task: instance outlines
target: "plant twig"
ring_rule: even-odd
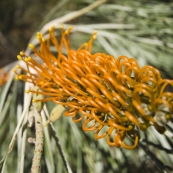
[[[36,138],[35,146],[34,155],[32,162],[31,173],[39,173],[40,169],[40,165],[42,152],[43,148],[43,132],[42,119],[40,113],[34,108],[33,112],[34,114],[35,122]]]
[[[41,158],[43,147],[43,131],[42,118],[40,113],[43,107],[43,104],[41,102],[37,102],[32,104],[33,105],[33,109],[32,111],[35,121],[35,132],[36,136],[35,145],[34,156],[32,162],[31,173],[38,173],[40,172],[40,168]],[[33,97],[34,100],[36,100],[44,96],[41,95],[39,94],[34,94]],[[37,87],[35,87],[34,90],[41,90]]]

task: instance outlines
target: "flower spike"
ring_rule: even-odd
[[[37,36],[40,41],[40,50],[38,50],[31,44],[28,45],[33,51],[41,59],[42,65],[33,58],[26,56],[23,51],[16,57],[20,60],[25,62],[27,69],[19,68],[26,73],[21,75],[17,73],[17,67],[14,71],[18,76],[15,78],[32,83],[41,89],[38,91],[30,90],[25,92],[32,92],[46,96],[44,98],[34,99],[33,102],[41,101],[43,102],[51,100],[68,108],[63,115],[67,116],[71,116],[73,121],[76,122],[83,120],[83,125],[82,127],[84,131],[95,131],[94,137],[97,139],[106,138],[107,143],[111,146],[119,147],[123,147],[127,149],[133,149],[138,146],[138,144],[140,137],[140,131],[145,131],[152,125],[159,133],[163,134],[166,130],[165,125],[172,117],[173,113],[173,93],[166,90],[169,84],[173,89],[173,80],[162,79],[158,70],[151,66],[145,66],[140,68],[137,62],[134,58],[129,58],[125,56],[121,56],[116,59],[111,55],[107,55],[103,53],[91,53],[93,41],[96,37],[97,31],[94,31],[89,41],[81,45],[76,51],[71,49],[70,44],[69,36],[72,26],[65,30],[63,25],[61,25],[60,29],[62,37],[60,41],[57,40],[54,33],[55,27],[51,27],[49,30],[49,38],[45,41],[41,33],[37,33]],[[51,43],[54,45],[57,51],[57,56],[51,52],[50,47]],[[56,116],[52,116],[46,124],[59,118],[59,114]],[[126,137],[133,141],[133,144],[129,146],[125,142]],[[62,48],[65,47],[67,51],[67,55],[63,54]],[[76,113],[81,112],[81,117],[77,118]],[[33,69],[34,73],[29,69]]]

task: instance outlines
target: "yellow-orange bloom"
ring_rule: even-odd
[[[40,50],[37,50],[33,45],[29,45],[32,50],[37,54],[42,61],[42,65],[32,58],[27,56],[22,52],[18,55],[18,59],[24,61],[26,64],[27,68],[25,69],[19,66],[17,68],[21,68],[26,74],[18,74],[16,69],[14,70],[18,75],[17,79],[32,83],[40,88],[43,92],[29,91],[30,92],[41,94],[46,96],[44,99],[36,101],[44,101],[51,100],[56,103],[64,105],[68,109],[65,115],[70,116],[75,123],[84,119],[83,126],[83,131],[95,131],[94,138],[99,139],[105,137],[108,144],[112,146],[121,147],[121,146],[127,149],[134,149],[138,144],[140,130],[144,131],[150,126],[154,126],[158,132],[163,133],[165,132],[164,124],[170,119],[173,112],[173,93],[166,91],[168,85],[173,86],[173,81],[164,79],[162,79],[158,70],[151,66],[145,66],[141,69],[135,59],[121,56],[116,60],[113,56],[102,53],[91,54],[92,43],[96,36],[96,32],[94,32],[89,41],[79,47],[77,51],[71,49],[70,47],[69,34],[72,27],[64,31],[62,26],[61,31],[62,36],[60,42],[57,41],[54,34],[54,29],[53,27],[49,29],[49,38],[45,41],[40,33],[36,34],[40,42]],[[56,47],[57,55],[53,54],[50,50],[50,46],[52,44]],[[128,144],[124,141],[126,137],[130,138],[132,143]],[[63,47],[66,47],[67,55],[62,54]],[[79,118],[76,116],[78,112],[81,113]]]
[[[0,87],[4,85],[7,81],[9,77],[9,73],[5,72],[2,67],[1,69],[0,67]]]

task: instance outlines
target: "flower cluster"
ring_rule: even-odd
[[[171,117],[173,113],[173,93],[167,91],[168,85],[173,86],[173,81],[164,79],[162,79],[158,70],[151,66],[145,66],[141,69],[135,59],[121,56],[116,60],[113,56],[102,53],[91,54],[92,43],[96,36],[96,32],[94,32],[89,41],[79,47],[77,51],[71,49],[70,46],[69,35],[72,28],[71,26],[65,31],[61,25],[61,39],[59,43],[54,34],[54,27],[49,29],[49,38],[44,40],[41,33],[37,33],[37,36],[40,41],[40,51],[30,44],[29,46],[38,57],[42,60],[42,64],[41,64],[33,58],[29,57],[22,52],[16,57],[26,63],[26,69],[18,65],[14,71],[17,75],[16,78],[33,84],[41,89],[41,91],[37,91],[31,90],[26,92],[31,92],[41,94],[45,96],[45,99],[33,101],[42,101],[44,102],[50,100],[58,104],[64,105],[68,109],[65,113],[65,116],[71,116],[73,121],[76,122],[83,120],[83,131],[95,131],[94,138],[99,139],[105,137],[108,144],[117,147],[123,147],[127,149],[133,149],[138,145],[139,139],[139,130],[145,131],[150,126],[154,126],[157,131],[161,133],[165,131],[164,125]],[[50,51],[50,45],[54,45],[57,51],[56,55]],[[22,69],[25,74],[18,74],[18,68]],[[67,55],[63,54],[62,49],[66,47]],[[126,137],[130,138],[130,141],[125,141]],[[80,112],[80,117],[76,115]]]
[[[7,81],[9,77],[9,73],[5,72],[2,67],[1,69],[0,67],[0,87],[2,87]]]

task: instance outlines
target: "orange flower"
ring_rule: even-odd
[[[7,81],[9,77],[9,73],[5,72],[3,68],[0,68],[0,87],[2,87]]]
[[[41,92],[31,90],[27,92],[31,92],[41,94],[46,96],[43,100],[33,100],[35,101],[46,101],[51,100],[58,104],[64,105],[68,110],[65,114],[65,116],[71,116],[74,123],[84,119],[83,128],[84,131],[95,131],[94,138],[99,139],[105,137],[108,144],[112,146],[121,147],[121,146],[127,149],[134,149],[138,144],[140,130],[144,131],[150,126],[154,126],[159,133],[164,133],[165,129],[163,125],[170,119],[173,112],[173,93],[166,91],[168,85],[173,86],[173,81],[164,79],[162,79],[159,72],[156,68],[149,66],[139,67],[135,59],[121,56],[116,60],[113,56],[100,53],[92,54],[91,51],[92,47],[92,43],[96,36],[96,32],[94,32],[89,41],[79,47],[77,51],[71,49],[70,47],[69,34],[72,27],[71,27],[65,31],[61,26],[61,32],[62,36],[60,42],[57,41],[54,34],[54,29],[53,27],[49,29],[49,38],[45,41],[40,33],[36,34],[40,42],[40,50],[37,50],[33,45],[29,45],[35,54],[42,60],[42,64],[38,63],[37,61],[21,52],[18,58],[26,63],[27,68],[25,69],[19,66],[16,67],[23,70],[26,74],[18,74],[17,69],[13,70],[19,75],[16,78],[26,82],[30,82],[39,87],[43,91]],[[53,54],[50,50],[51,43],[55,46],[57,51],[57,55]],[[132,144],[126,144],[125,141],[126,137],[131,138]],[[66,47],[67,55],[62,54],[63,47]],[[77,113],[81,113],[79,118],[77,117]]]

